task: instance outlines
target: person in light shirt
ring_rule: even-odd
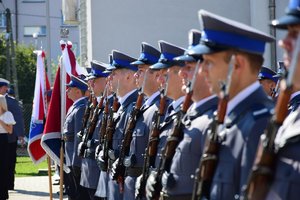
[[[16,123],[12,114],[9,110],[8,112],[6,99],[4,95],[0,95],[0,150],[1,154],[0,159],[0,180],[1,178],[0,185],[0,199],[8,199],[8,184],[7,186],[8,179],[8,175],[7,177],[8,171],[8,166],[7,161],[8,163],[8,156],[7,158],[8,152],[8,134],[12,134],[13,130],[13,125]]]

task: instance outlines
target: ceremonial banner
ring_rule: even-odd
[[[58,164],[60,163],[60,158],[61,136],[61,124],[63,120],[61,118],[61,110],[62,108],[66,114],[68,108],[72,105],[72,101],[66,97],[65,91],[61,91],[65,84],[70,81],[70,75],[77,76],[81,74],[86,74],[86,69],[82,68],[77,64],[75,56],[71,49],[72,43],[68,42],[68,43],[61,42],[62,54],[58,70],[56,74],[55,82],[54,82],[52,95],[47,116],[44,133],[42,137],[41,145],[50,157]],[[61,83],[61,69],[63,66],[66,73],[65,83]],[[65,102],[61,103],[61,95],[65,96]],[[70,170],[64,166],[64,170],[67,172]],[[66,105],[64,109],[61,105]]]
[[[47,93],[50,89],[50,86],[47,75],[46,76],[44,61],[45,55],[43,51],[40,50],[33,52],[37,54],[36,73],[35,87],[34,94],[32,114],[30,128],[28,146],[27,148],[29,155],[34,163],[37,164],[45,159],[46,154],[40,143],[44,128],[44,121],[46,116],[47,110]]]

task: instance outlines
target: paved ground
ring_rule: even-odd
[[[15,183],[15,190],[13,191],[9,191],[9,200],[29,200],[27,199],[34,200],[48,200],[50,199],[49,190],[49,181],[48,176],[36,176],[32,177],[24,177],[16,178]],[[53,198],[54,200],[58,200],[59,198],[59,194],[58,196],[57,191],[59,191],[59,185],[52,186]],[[68,196],[64,196],[64,200],[66,200]],[[53,184],[53,179],[52,182]]]

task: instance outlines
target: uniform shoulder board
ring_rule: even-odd
[[[264,105],[255,105],[252,110],[254,111],[252,113],[254,118],[257,119],[263,117],[269,116],[273,113],[273,109],[271,109],[267,107]]]

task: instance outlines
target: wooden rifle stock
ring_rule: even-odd
[[[197,200],[205,198],[209,199],[211,185],[216,168],[217,168],[219,151],[220,147],[220,140],[218,134],[218,128],[220,124],[223,124],[227,109],[227,105],[229,100],[229,92],[231,85],[231,79],[233,71],[235,59],[235,55],[232,55],[230,60],[229,67],[227,75],[226,82],[221,85],[221,90],[220,90],[218,106],[217,111],[214,116],[213,121],[210,125],[210,129],[208,131],[206,139],[206,143],[204,149],[203,154],[201,158],[199,167],[196,171],[194,186],[193,191],[192,200]]]
[[[279,94],[279,95],[275,109],[275,112],[268,125],[264,133],[261,137],[253,167],[248,180],[247,185],[244,190],[244,199],[255,200],[264,200],[268,194],[269,188],[273,179],[275,169],[274,168],[277,157],[276,154],[274,141],[279,128],[282,124],[288,113],[288,106],[290,98],[292,92],[292,88],[284,87]],[[285,84],[285,80],[283,80],[283,85]]]
[[[252,170],[249,177],[248,182],[245,188],[244,199],[259,200],[265,199],[268,193],[269,188],[273,179],[275,169],[274,168],[277,158],[275,146],[275,139],[279,128],[282,124],[288,113],[288,106],[290,98],[292,93],[293,83],[294,79],[298,77],[295,76],[299,63],[298,62],[299,57],[300,45],[300,34],[298,34],[296,42],[294,46],[295,48],[293,52],[292,58],[287,78],[280,81],[281,90],[275,107],[275,112],[268,125],[264,133],[261,137],[260,143],[258,147],[257,153]]]
[[[200,161],[200,165],[196,172],[194,187],[193,192],[192,200],[198,200],[204,198],[209,199],[210,189],[211,184],[218,162],[218,156],[219,152],[220,144],[218,133],[218,126],[223,123],[226,111],[228,101],[228,97],[223,99],[219,99],[217,115],[216,113],[207,135],[206,143],[202,157]]]
[[[99,131],[99,135],[100,143],[102,146],[103,148],[104,141],[107,125],[108,116],[109,112],[109,102],[107,98],[106,97],[106,101],[102,117],[100,130]],[[99,152],[101,149],[102,148],[98,148]],[[98,151],[97,153],[99,153]]]
[[[78,133],[78,137],[81,138],[82,138],[84,134],[84,130],[86,127],[90,116],[91,110],[91,106],[93,99],[93,97],[91,93],[89,96],[88,103],[85,110],[82,123],[82,128],[80,132]]]
[[[108,167],[108,153],[109,149],[112,149],[113,134],[115,130],[115,126],[116,126],[114,119],[113,121],[113,116],[118,110],[120,105],[117,98],[116,93],[114,93],[113,98],[113,104],[108,116],[107,123],[108,125],[106,129],[106,133],[104,137],[104,152],[103,159],[106,167],[107,165]]]
[[[142,91],[140,91],[137,100],[136,104],[134,108],[130,114],[128,122],[125,131],[125,135],[121,145],[120,152],[120,154],[117,167],[116,168],[116,173],[114,177],[113,176],[113,180],[116,180],[120,187],[120,192],[123,192],[124,182],[125,171],[126,167],[124,165],[124,161],[125,157],[129,155],[131,140],[132,142],[132,137],[135,126],[136,125],[137,117],[139,113],[143,103],[144,95]]]
[[[145,150],[144,161],[141,180],[140,185],[137,191],[136,198],[137,199],[143,199],[145,196],[145,190],[147,179],[149,175],[150,171],[150,168],[154,168],[155,166],[155,159],[157,154],[158,148],[158,144],[159,140],[160,130],[159,126],[160,126],[161,117],[165,114],[166,108],[166,96],[164,95],[165,91],[161,89],[160,94],[160,101],[159,110],[155,112],[152,121],[152,129],[150,134],[150,138],[147,146]]]
[[[162,151],[162,155],[160,160],[158,169],[156,175],[156,179],[155,192],[154,197],[155,195],[155,199],[158,199],[160,195],[160,192],[162,188],[161,182],[164,171],[168,172],[170,171],[171,163],[176,151],[176,149],[178,145],[181,141],[183,137],[182,117],[185,115],[192,102],[192,99],[193,91],[190,87],[188,93],[186,93],[184,101],[181,108],[180,112],[178,112],[174,120],[174,123],[171,134],[167,137],[167,140],[165,145]]]
[[[97,106],[97,101],[96,97],[95,99],[96,103],[94,105],[96,104],[96,105],[92,113],[92,117],[89,124],[87,128],[87,131],[85,135],[84,140],[82,144],[81,148],[79,148],[78,156],[83,157],[84,155],[84,153],[87,147],[87,142],[92,138],[93,134],[94,131],[98,120],[99,114],[103,106],[104,97],[102,94],[102,96]]]

